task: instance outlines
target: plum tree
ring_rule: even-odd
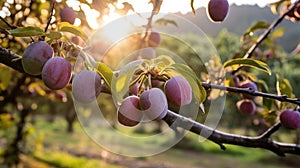
[[[83,70],[76,74],[75,76],[72,83],[72,92],[74,99],[80,102],[85,103],[89,103],[95,100],[99,95],[101,91],[101,76],[97,73],[93,71],[87,70]]]
[[[38,41],[29,45],[25,50],[22,57],[22,64],[25,72],[31,75],[37,75],[41,74],[42,70],[43,67],[47,60],[53,57],[54,52],[53,50],[46,42],[42,41]]]
[[[210,0],[208,4],[206,10],[207,8],[207,13],[210,19],[215,22],[222,22],[226,17],[228,13],[229,9],[229,5],[227,0]]]
[[[150,120],[161,119],[167,114],[168,109],[168,105],[166,97],[163,91],[157,88],[152,88],[152,89],[145,91],[140,95],[140,101],[139,103],[141,108],[144,112],[149,118]]]
[[[254,115],[256,112],[256,107],[255,103],[251,100],[247,99],[244,99],[237,102],[237,107],[239,111],[243,114],[250,115]]]
[[[144,60],[139,60],[142,64],[132,69],[137,80],[144,88],[140,89],[141,97],[136,96],[125,98],[118,110],[118,119],[121,124],[128,126],[137,125],[145,114],[151,119],[161,119],[171,126],[177,119],[176,127],[180,127],[199,135],[203,132],[211,132],[210,136],[205,138],[218,144],[223,150],[226,144],[231,144],[241,146],[267,149],[283,157],[287,153],[300,155],[300,147],[291,143],[283,143],[275,141],[271,135],[282,126],[291,129],[299,128],[299,111],[289,109],[281,112],[284,107],[294,107],[288,103],[300,106],[300,101],[293,95],[300,95],[294,93],[292,88],[285,76],[284,72],[277,71],[278,65],[283,66],[292,62],[292,57],[285,61],[284,54],[276,54],[276,59],[261,59],[267,63],[259,61],[263,54],[254,52],[259,48],[265,51],[272,51],[274,58],[276,53],[285,53],[280,48],[279,44],[271,44],[280,33],[273,31],[285,17],[293,21],[299,21],[300,1],[280,1],[271,4],[272,13],[279,13],[279,9],[284,9],[271,25],[260,22],[249,28],[251,36],[248,31],[242,37],[239,52],[227,54],[234,56],[224,68],[226,75],[240,75],[240,80],[246,79],[253,79],[252,76],[257,77],[261,91],[257,91],[256,85],[242,83],[242,87],[251,89],[241,89],[239,80],[233,79],[233,87],[224,86],[220,84],[223,78],[219,76],[209,76],[206,71],[194,70],[194,67],[201,67],[194,61],[188,67],[177,62],[173,64],[172,57],[164,59]],[[71,74],[69,66],[65,59],[58,57],[53,58],[53,51],[47,44],[51,45],[57,55],[68,57],[68,61],[73,62],[72,51],[82,51],[82,57],[89,68],[94,67],[95,71],[80,72],[74,77],[72,90],[74,99],[80,102],[91,102],[97,98],[101,91],[113,94],[110,79],[116,75],[109,66],[101,66],[103,59],[96,62],[91,58],[85,55],[86,47],[77,42],[79,38],[67,39],[73,36],[78,36],[83,41],[88,40],[87,33],[94,32],[86,17],[86,13],[81,7],[88,7],[92,10],[96,10],[100,13],[99,18],[109,13],[111,6],[118,8],[114,1],[101,1],[101,5],[95,1],[91,2],[79,1],[80,7],[74,6],[78,12],[78,26],[66,24],[60,24],[60,20],[73,24],[77,16],[72,8],[65,8],[59,11],[64,6],[70,5],[68,1],[54,1],[31,1],[30,6],[26,3],[6,2],[0,4],[4,12],[0,19],[0,46],[0,63],[26,74],[6,75],[5,72],[13,72],[1,67],[0,84],[0,115],[7,109],[12,109],[12,104],[18,112],[12,114],[19,115],[20,120],[16,122],[16,136],[4,152],[2,161],[12,160],[11,162],[17,163],[16,156],[25,150],[18,145],[27,136],[23,136],[25,132],[23,128],[30,110],[26,106],[22,106],[24,110],[19,107],[24,103],[20,101],[32,91],[36,93],[35,88],[44,89],[50,98],[55,91],[50,91],[39,84],[35,78],[41,78],[50,89],[58,89],[64,87],[69,81]],[[242,114],[252,115],[256,113],[256,104],[262,106],[261,111],[257,116],[248,118],[265,117],[268,128],[259,136],[242,136],[217,130],[215,131],[209,126],[176,113],[167,108],[178,94],[179,98],[173,103],[179,106],[190,103],[193,96],[203,102],[207,100],[208,104],[219,97],[207,96],[204,89],[210,94],[212,89],[220,90],[225,94],[243,94],[243,99],[236,103]],[[160,4],[153,4],[159,1],[150,1],[153,5],[153,10],[147,24],[138,28],[145,28],[142,44],[134,44],[141,39],[128,41],[130,42],[121,48],[129,46],[135,49],[147,46],[144,58],[151,59],[155,58],[155,48],[161,44],[161,33],[148,31],[153,27],[152,20],[159,10]],[[229,8],[227,0],[210,0],[207,7],[207,14],[213,22],[221,22],[226,18]],[[192,87],[199,87],[200,92],[191,92],[189,84],[173,82],[171,77],[179,74],[183,77],[193,78],[202,80]],[[274,70],[278,73],[277,86],[268,86],[270,82],[259,72],[270,72]],[[18,54],[24,50],[23,43],[40,40],[28,46],[21,58]],[[120,87],[123,92],[124,81],[130,81],[129,73],[125,74],[125,79],[120,80]],[[254,68],[262,71],[255,73],[243,67]],[[116,56],[123,59],[124,49],[121,54]],[[154,84],[157,79],[161,80],[159,85]],[[169,19],[162,22],[173,24]],[[42,9],[47,6],[52,10],[42,12],[49,9]],[[190,76],[191,72],[196,72],[196,76]],[[7,157],[12,150],[14,155]],[[277,123],[277,116],[282,124]],[[212,70],[216,70],[220,67],[213,67]],[[136,90],[129,92],[138,94]],[[254,101],[254,95],[259,97]],[[215,79],[219,81],[211,84]],[[267,93],[268,89],[274,93]],[[66,98],[62,95],[58,99]],[[192,125],[191,129],[185,125]],[[164,83],[166,88],[161,88]],[[99,38],[99,42],[105,39]],[[44,51],[49,54],[43,55]],[[15,54],[10,51],[19,52]],[[284,102],[279,106],[279,102]],[[20,10],[14,8],[26,9]]]
[[[176,106],[180,106],[189,104],[192,100],[192,89],[190,85],[186,79],[180,76],[174,76],[166,82],[164,87],[164,91],[168,100],[168,102]]]
[[[61,21],[64,22],[69,22],[70,24],[74,24],[75,20],[77,16],[74,10],[71,8],[66,7],[66,8],[61,9],[59,15],[60,13]]]
[[[239,86],[242,88],[246,88],[250,89],[254,91],[258,91],[258,87],[257,86],[254,82],[250,81],[246,81],[244,82]],[[254,99],[255,97],[255,96],[245,93],[243,93],[242,96],[246,99]]]
[[[279,118],[281,123],[285,128],[290,129],[295,129],[300,128],[300,112],[296,110],[288,109],[285,110],[280,113],[280,114]]]
[[[160,33],[152,31],[153,32],[150,32],[148,39],[148,43],[150,47],[158,47],[161,43],[161,37]]]
[[[119,108],[118,109],[118,120],[120,124],[131,127],[136,125],[139,124],[143,116],[143,114],[140,109],[139,104],[140,98],[136,96],[129,96],[123,100]]]
[[[42,79],[46,86],[50,88],[51,89],[56,90],[64,88],[69,82],[71,78],[71,64],[65,59],[61,57],[57,56],[48,60],[45,64],[42,70]]]

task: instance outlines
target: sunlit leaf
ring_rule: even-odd
[[[71,24],[67,22],[61,22],[59,25],[59,31],[72,33],[72,34],[76,35],[80,37],[85,41],[89,40],[88,39],[88,37],[84,31],[78,27]]]
[[[153,4],[153,12],[156,14],[158,14],[160,10],[163,0],[151,0],[148,2]]]
[[[194,1],[195,0],[191,0],[191,2],[190,3],[193,14],[195,14]]]
[[[236,66],[237,65],[241,66],[245,66],[252,67],[267,73],[270,75],[271,75],[271,71],[268,65],[265,63],[261,61],[249,58],[235,58],[237,59],[233,59],[228,61],[224,63],[224,68],[226,68],[230,67],[234,69],[236,69],[235,65]]]
[[[246,36],[258,30],[267,29],[270,25],[270,23],[263,21],[258,21],[249,28],[247,30],[244,34],[243,36]]]
[[[274,38],[278,38],[283,36],[285,31],[285,28],[281,28],[283,27],[279,28],[278,28],[275,30],[274,31],[272,34],[273,39]]]
[[[278,14],[279,13],[279,9],[282,3],[288,0],[279,0],[276,2],[270,3],[269,6],[273,14]]]
[[[170,57],[166,55],[161,55],[159,56],[154,59],[154,63],[159,69],[163,69],[175,63],[173,59]]]
[[[162,18],[161,18],[157,20],[156,19],[155,24],[156,24],[164,26],[167,26],[169,24],[173,25],[177,27],[179,26],[177,25],[176,21],[168,19]]]
[[[24,37],[37,36],[41,36],[45,35],[44,31],[41,28],[37,27],[29,26],[27,27],[22,27],[14,29],[9,31],[10,34],[17,37]]]
[[[111,83],[113,76],[113,71],[105,64],[101,62],[98,62],[97,65],[97,70],[99,74],[100,72],[100,74],[104,80],[109,89],[111,89]]]
[[[128,92],[130,84],[130,82],[132,79],[134,73],[139,67],[143,62],[143,60],[137,60],[128,64],[123,68],[119,71],[115,73],[111,81],[111,85],[112,93],[114,94],[115,98],[117,101],[121,101],[122,100],[124,95]]]
[[[200,80],[194,72],[190,67],[184,64],[172,64],[171,67],[173,67],[175,71],[179,73],[184,77],[185,77],[188,82],[189,82],[191,86],[195,97],[199,102],[200,103],[204,102],[206,98],[206,91],[202,85]]]
[[[293,91],[290,83],[288,79],[284,78],[283,78],[279,75],[277,73],[276,77],[277,77],[276,87],[278,95],[287,95],[289,97],[294,97]]]

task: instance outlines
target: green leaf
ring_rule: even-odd
[[[184,64],[172,64],[171,67],[175,69],[174,70],[180,74],[184,77],[185,77],[188,82],[189,82],[191,86],[195,97],[199,102],[200,103],[204,102],[206,98],[206,91],[202,85],[201,81],[200,80],[194,72],[190,67]]]
[[[258,86],[261,90],[261,91],[265,93],[269,93],[269,89],[267,84],[266,82],[262,80],[259,80],[256,82]],[[263,97],[263,105],[266,109],[267,108],[268,111],[272,109],[273,101],[273,100],[269,98]]]
[[[120,102],[123,100],[123,96],[128,92],[130,84],[130,82],[132,79],[132,77],[135,72],[144,61],[142,60],[137,60],[128,64],[114,75],[111,81],[111,87],[112,93],[116,101]]]
[[[101,62],[98,62],[97,65],[97,70],[100,75],[101,75],[109,89],[111,89],[111,83],[113,76],[113,71],[105,64]]]
[[[24,37],[37,36],[41,36],[45,35],[44,31],[41,28],[37,27],[29,26],[27,27],[22,27],[14,29],[9,31],[10,34],[17,37]]]
[[[164,26],[167,26],[168,24],[172,25],[176,27],[178,27],[177,23],[176,22],[176,21],[169,19],[162,18],[157,20],[156,19],[155,24],[156,24]]]
[[[169,24],[173,25],[177,27],[179,26],[177,25],[176,21],[168,19],[162,18],[157,20],[156,19],[155,24],[156,24],[164,26],[167,26]]]
[[[281,27],[282,28],[278,28],[275,30],[274,31],[272,34],[273,39],[274,38],[278,38],[283,36],[285,31],[285,28]]]
[[[45,34],[45,36],[53,40],[60,39],[62,37],[62,33],[53,31],[49,31],[51,32]]]
[[[249,28],[248,28],[246,32],[243,36],[245,36],[249,35],[249,34],[254,32],[255,31],[263,29],[267,29],[270,25],[270,23],[263,21],[259,21],[257,22]]]
[[[278,95],[287,95],[289,97],[294,97],[293,91],[290,83],[288,79],[282,77],[278,74],[276,74],[277,79],[276,86],[277,91]]]
[[[224,68],[231,67],[235,69],[234,65],[235,66],[237,65],[241,66],[245,66],[252,67],[267,73],[270,75],[271,75],[271,71],[267,64],[261,61],[249,58],[236,58],[238,59],[233,59],[228,61],[224,63]]]
[[[173,64],[175,64],[174,60],[169,56],[165,55],[161,55],[159,56],[154,59],[154,63],[157,67],[158,68],[162,70],[163,69]]]
[[[88,37],[84,31],[78,27],[71,24],[67,22],[61,22],[59,25],[59,31],[72,33],[72,34],[76,35],[80,37],[85,41],[89,40],[88,39]]]

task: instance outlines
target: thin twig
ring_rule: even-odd
[[[56,1],[53,1],[51,5],[51,10],[50,8],[51,13],[50,11],[50,16],[49,16],[47,24],[44,30],[45,34],[48,30],[49,26],[50,26],[53,14],[56,3]],[[39,39],[40,41],[44,41],[45,40],[45,36],[41,36]]]
[[[285,12],[280,15],[281,16],[277,18],[269,27],[257,40],[249,49],[243,57],[244,58],[250,58],[255,50],[268,36],[275,28],[275,27],[279,25],[288,13],[295,9],[300,2],[300,0],[297,1]]]
[[[285,95],[279,95],[262,92],[257,91],[247,88],[246,88],[228,87],[220,85],[206,83],[202,82],[202,86],[206,89],[208,90],[211,89],[216,89],[221,90],[238,93],[245,93],[250,95],[257,96],[274,99],[283,102],[287,102],[295,104],[300,106],[300,100],[297,98],[290,98]]]
[[[9,28],[13,29],[17,28],[16,27],[7,22],[1,15],[0,17],[1,21],[3,21]]]

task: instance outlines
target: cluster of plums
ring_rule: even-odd
[[[228,13],[229,9],[229,4],[227,0],[210,0],[207,6],[206,10],[209,17],[213,22],[222,22],[226,17]]]
[[[279,119],[282,125],[283,126],[288,129],[295,129],[300,128],[300,112],[297,110],[290,109],[286,109],[279,114]],[[242,94],[243,99],[237,102],[237,106],[239,111],[243,114],[249,115],[253,115],[256,114],[256,106],[253,100],[254,100],[255,96],[249,94],[243,93],[245,94]],[[254,91],[256,91],[258,90],[257,86],[254,82],[250,81],[247,81],[238,86],[238,87],[243,88],[248,88]],[[237,85],[237,81],[233,82]]]
[[[256,106],[254,102],[254,100],[255,96],[245,93],[242,94],[243,99],[237,102],[237,106],[239,111],[243,114],[250,115],[254,115],[256,112]],[[243,88],[247,88],[250,89],[254,91],[257,91],[258,89],[257,85],[253,82],[251,81],[247,81],[242,83],[237,87]]]
[[[25,72],[31,75],[41,75],[42,79],[46,86],[53,90],[56,90],[64,88],[69,82],[71,78],[71,71],[72,71],[70,62],[69,61],[62,57],[58,56],[54,56],[54,52],[51,46],[49,46],[47,42],[41,41],[36,41],[38,42],[31,43],[25,50],[22,57],[22,62],[23,68]]]
[[[134,126],[140,123],[145,115],[149,120],[155,120],[164,118],[166,116],[168,109],[168,103],[178,107],[185,105],[190,104],[192,100],[192,90],[190,85],[186,79],[180,76],[174,76],[165,82],[163,89],[158,88],[153,86],[151,89],[143,91],[138,97],[135,93],[130,96],[126,97],[121,103],[120,107],[118,109],[118,120],[122,125],[129,126]]]

